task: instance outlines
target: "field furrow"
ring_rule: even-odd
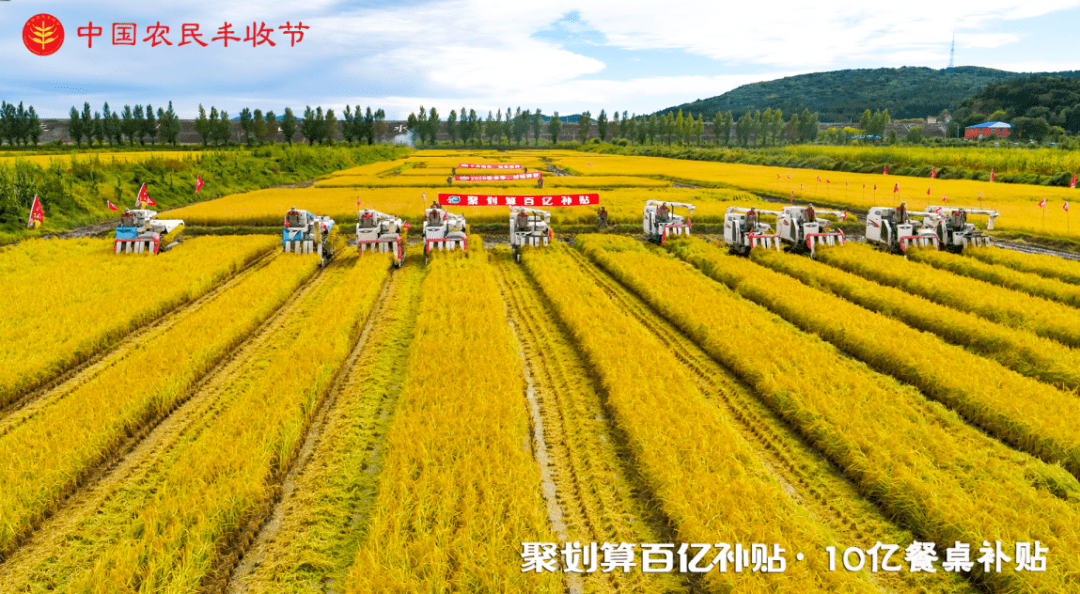
[[[113,254],[110,240],[84,239],[58,241],[32,240],[4,250],[0,258],[0,278],[12,280],[0,285],[0,303],[6,304],[0,319],[0,370],[0,411],[11,410],[14,402],[37,390],[47,389],[63,381],[63,373],[113,348],[126,335],[202,295],[273,248],[275,241],[267,236],[194,238],[160,256]]]
[[[1000,265],[1019,271],[1037,274],[1043,277],[1058,280],[1076,285],[1080,284],[1080,263],[1049,255],[1020,253],[1012,250],[993,247],[985,248],[968,248],[963,251],[963,256],[968,256],[983,262]]]
[[[1080,519],[1080,483],[1063,469],[1015,451],[964,423],[957,415],[896,381],[844,356],[831,345],[801,331],[674,258],[649,250],[634,240],[578,236],[589,256],[692,336],[713,357],[749,383],[762,398],[889,514],[920,538],[936,543],[938,552],[958,541],[970,544],[974,553],[985,540],[999,540],[1007,551],[1017,542],[1039,541],[1060,553],[1044,572],[1019,572],[1003,565],[1001,572],[984,572],[977,563],[971,575],[975,583],[993,592],[1058,591],[1080,568],[1080,561],[1069,553],[1080,543],[1080,534],[1075,527]]]
[[[583,359],[534,284],[510,256],[498,258],[497,267],[504,298],[510,308],[512,326],[518,339],[535,406],[533,417],[534,448],[538,450],[538,460],[551,476],[551,493],[544,492],[550,506],[558,505],[561,524],[553,530],[560,542],[671,542],[673,534],[652,508],[653,503],[644,499],[639,486],[641,478],[629,464],[623,437],[609,425],[610,416],[594,384],[594,379]],[[616,574],[599,572],[584,576],[583,584],[571,584],[572,589],[579,592],[672,592],[686,587],[670,574]]]
[[[521,542],[552,542],[538,467],[532,455],[521,365],[512,332],[506,323],[498,283],[479,236],[472,235],[469,252],[435,253],[422,287],[417,321],[406,367],[405,384],[385,439],[385,452],[370,527],[345,584],[344,592],[562,592],[562,576],[522,574]]]
[[[895,287],[957,310],[973,313],[997,323],[1030,331],[1072,347],[1080,347],[1080,316],[1075,308],[1042,298],[1028,295],[987,282],[958,275],[876,250],[868,246],[850,242],[844,247],[818,249],[817,258],[822,262],[882,284]]]
[[[1022,374],[1067,390],[1080,390],[1080,350],[1073,349],[1024,329],[1001,325],[971,313],[958,311],[896,288],[884,285],[810,259],[769,250],[753,250],[750,257],[754,262],[796,278],[807,285],[824,290],[878,313],[898,319],[911,327],[936,334],[951,343],[963,346],[973,352],[996,361]]]
[[[413,258],[391,276],[384,294],[369,319],[368,336],[362,337],[357,358],[349,362],[344,380],[335,388],[327,404],[325,419],[317,420],[293,473],[285,482],[282,499],[232,577],[226,592],[233,594],[319,593],[340,590],[356,549],[366,536],[384,453],[383,440],[404,383],[405,365],[419,307],[420,289],[427,270]]]
[[[788,552],[789,562],[782,579],[786,587],[803,591],[868,592],[878,591],[866,575],[828,572],[823,548],[840,539],[827,524],[816,519],[789,494],[790,485],[782,481],[740,433],[738,423],[708,395],[702,393],[675,356],[587,274],[564,245],[526,253],[522,261],[587,356],[592,368],[600,379],[616,423],[627,436],[633,458],[680,542],[774,543]],[[730,566],[725,573],[716,568],[701,577],[703,589],[712,592],[736,588],[742,592],[770,591],[778,587],[769,574],[736,573]],[[796,552],[806,555],[805,561],[795,561]]]
[[[988,263],[974,258],[931,249],[913,249],[908,252],[908,260],[927,264],[937,269],[951,272],[955,274],[980,280],[1037,297],[1041,297],[1075,307],[1080,306],[1080,285],[1074,284],[1028,272],[1024,272],[1002,265]]]
[[[583,269],[625,311],[629,313],[655,336],[677,357],[704,394],[716,394],[716,404],[738,421],[741,435],[785,486],[786,491],[817,520],[826,524],[843,538],[843,542],[868,549],[878,542],[910,542],[914,536],[890,520],[871,502],[861,495],[856,487],[783,421],[688,337],[635,295],[575,250],[569,252]],[[953,576],[884,572],[872,574],[872,579],[887,591],[972,592],[968,583]]]
[[[238,371],[215,398],[224,402],[214,414],[197,424],[158,457],[114,488],[89,515],[77,518],[65,540],[70,545],[29,565],[23,581],[14,583],[12,589],[109,592],[133,589],[188,591],[219,588],[243,545],[244,532],[268,511],[282,477],[294,459],[309,424],[356,341],[360,325],[370,309],[388,270],[384,257],[358,262],[351,254],[331,265],[291,308],[285,320]]]

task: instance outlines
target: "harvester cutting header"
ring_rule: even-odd
[[[163,251],[168,251],[176,242],[184,228],[184,220],[158,220],[156,211],[145,209],[127,209],[121,216],[120,222],[115,231],[114,252],[118,254],[122,252],[147,253],[157,254]]]
[[[437,204],[432,204],[425,212],[423,228],[425,244],[425,258],[429,257],[430,253],[435,250],[447,251],[457,249],[467,250],[468,235],[466,230],[467,224],[465,217],[459,214],[450,213],[444,210]]]
[[[395,266],[401,268],[405,255],[405,243],[401,232],[409,227],[398,217],[369,209],[359,212],[356,229],[358,251],[362,254],[366,251],[385,253],[389,252],[393,253]]]
[[[746,255],[754,248],[759,246],[769,249],[780,250],[780,239],[778,235],[770,232],[771,228],[769,224],[760,220],[760,214],[780,214],[775,211],[762,211],[755,208],[730,207],[725,211],[724,230],[724,242],[732,252],[742,255]]]
[[[521,248],[526,245],[535,246],[548,246],[552,237],[550,226],[551,213],[547,211],[519,206],[511,207],[509,226],[510,230],[510,240],[515,259],[520,262]]]
[[[848,214],[843,211],[815,209],[812,204],[808,206],[785,206],[777,216],[777,233],[781,241],[789,245],[792,252],[801,253],[810,253],[813,257],[816,245],[843,245],[845,241],[845,236],[842,230],[828,231],[831,224],[829,220],[817,217],[821,214],[836,216],[838,220],[845,220]]]
[[[990,237],[977,229],[974,223],[967,223],[968,214],[980,214],[988,216],[987,225],[987,230],[993,230],[995,221],[999,214],[997,210],[957,207],[926,207],[926,213],[931,225],[938,238],[938,248],[959,254],[967,245],[978,246],[990,246]]]
[[[689,216],[695,211],[695,204],[648,200],[645,204],[643,215],[643,229],[647,240],[663,245],[668,235],[690,235],[691,223]],[[685,208],[689,211],[685,217],[672,213],[674,208]]]

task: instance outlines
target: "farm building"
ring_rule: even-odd
[[[993,122],[986,122],[965,128],[965,138],[976,138],[993,135],[1005,137],[1010,135],[1011,129],[1011,125],[1004,122],[995,121]]]

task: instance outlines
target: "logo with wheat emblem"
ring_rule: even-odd
[[[36,55],[45,56],[55,53],[61,46],[64,40],[64,28],[58,19],[51,15],[42,13],[31,17],[23,27],[23,41],[27,48]]]

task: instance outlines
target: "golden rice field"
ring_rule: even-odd
[[[177,213],[192,227],[264,227],[268,234],[196,236],[159,255],[113,254],[108,239],[33,240],[0,250],[6,310],[0,322],[0,593],[227,593],[234,594],[496,592],[697,594],[794,592],[996,594],[1080,591],[1080,263],[988,247],[955,254],[924,250],[893,256],[853,240],[807,256],[755,248],[748,257],[733,256],[714,236],[727,207],[770,204],[723,175],[717,164],[633,159],[550,151],[426,151],[328,176],[313,187],[263,189],[188,206]],[[468,249],[422,256],[415,227],[440,187],[415,184],[445,174],[459,162],[511,163],[570,172],[599,192],[616,226],[593,234],[594,207],[553,208],[557,242],[514,257],[500,234],[507,208],[454,209],[490,233],[471,233]],[[345,246],[358,202],[415,221],[405,265]],[[279,248],[283,212],[292,206],[338,217],[336,254],[327,264]],[[691,202],[708,233],[655,245],[640,240],[641,204],[648,199]]]
[[[81,162],[98,161],[104,164],[139,162],[154,159],[160,159],[176,161],[195,160],[201,159],[201,152],[151,151],[123,152],[94,152],[46,155],[36,155],[0,154],[0,165],[13,165],[18,161],[31,163],[43,167],[47,167],[54,162],[64,166],[69,165],[74,161]]]

